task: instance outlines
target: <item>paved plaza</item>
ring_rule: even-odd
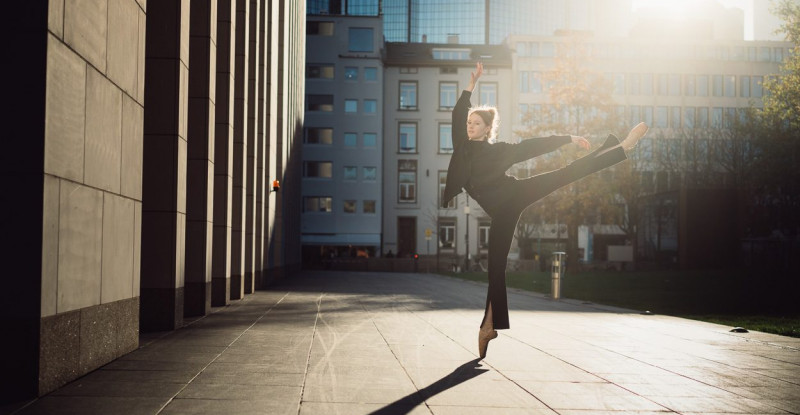
[[[755,332],[734,334],[729,327],[569,300],[553,301],[539,294],[509,290],[511,328],[490,343],[487,359],[477,360],[477,336],[487,285],[437,275],[388,273],[305,272],[265,291],[259,291],[173,332],[142,335],[139,349],[17,410],[19,414],[400,414],[614,414],[800,414],[800,339]]]

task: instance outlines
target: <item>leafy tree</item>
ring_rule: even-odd
[[[800,46],[800,3],[796,0],[782,0],[776,3],[773,12],[784,20],[780,30],[794,46],[784,61],[778,74],[768,77],[764,84],[763,110],[754,134],[758,153],[758,164],[753,177],[754,192],[771,207],[772,211],[769,215],[776,217],[775,221],[767,226],[773,229],[784,229],[797,230],[800,225],[797,209],[800,204],[800,171],[797,167],[800,156]],[[762,232],[768,232],[772,229],[762,229]]]
[[[515,133],[522,138],[555,134],[565,134],[582,135],[595,142],[593,146],[599,146],[610,131],[619,131],[620,124],[611,95],[613,85],[604,75],[592,71],[587,46],[580,36],[573,35],[565,42],[560,43],[553,67],[543,74],[539,80],[549,99],[549,104],[533,110],[523,115],[524,128]],[[574,265],[578,259],[577,232],[579,226],[585,223],[595,223],[619,216],[618,212],[623,208],[608,174],[596,174],[558,190],[524,212],[517,229],[517,240],[524,246],[542,223],[558,223],[567,225],[568,238],[566,250],[570,264]],[[582,156],[586,152],[575,146],[566,146],[557,152],[528,162],[527,169],[536,173],[557,169]]]

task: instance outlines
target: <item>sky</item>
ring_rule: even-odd
[[[697,5],[697,0],[632,0],[632,7],[633,11],[645,7],[654,7],[663,8],[665,12],[674,17],[679,19],[691,15],[693,8]],[[746,40],[754,40],[754,28],[753,24],[754,16],[754,2],[758,2],[762,6],[771,2],[768,0],[716,0],[725,7],[735,7],[743,10],[745,22],[744,35]],[[773,19],[767,24],[774,25],[780,22]]]

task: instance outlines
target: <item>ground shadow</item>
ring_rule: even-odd
[[[478,362],[482,359],[477,358],[459,366],[450,373],[432,384],[422,389],[412,393],[371,413],[371,415],[395,415],[408,413],[427,399],[455,386],[478,376],[489,371],[479,366]]]

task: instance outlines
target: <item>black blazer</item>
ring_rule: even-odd
[[[554,136],[539,138],[526,139],[517,144],[498,142],[493,144],[483,141],[470,141],[467,134],[466,123],[471,105],[470,100],[471,92],[464,90],[452,112],[452,138],[454,150],[449,163],[445,189],[442,202],[442,207],[446,207],[450,200],[462,191],[470,182],[470,188],[478,190],[497,187],[501,181],[515,180],[505,173],[512,165],[553,151],[572,141],[570,136]]]

